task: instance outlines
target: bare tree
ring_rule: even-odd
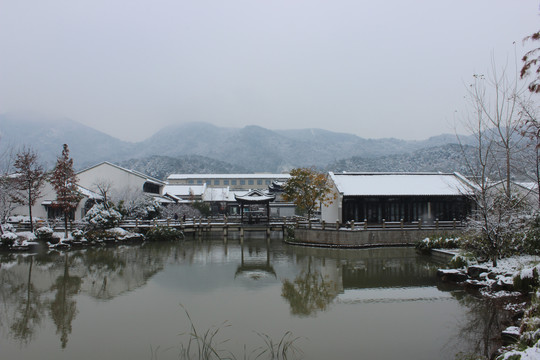
[[[38,156],[36,152],[29,148],[23,148],[16,156],[13,167],[17,173],[14,175],[12,183],[16,191],[13,194],[13,201],[19,204],[28,206],[30,222],[30,229],[33,233],[33,223],[32,208],[35,204],[37,199],[41,198],[41,192],[45,183],[46,175],[44,170],[38,161]]]
[[[538,209],[540,209],[540,120],[538,110],[539,112],[538,106],[530,99],[528,100],[522,100],[520,104],[522,118],[521,135],[530,140],[529,148],[532,148],[532,154],[527,158],[532,158],[532,162],[531,171],[526,172],[529,178],[533,180],[536,186],[536,194],[538,198]]]
[[[6,222],[9,216],[16,206],[13,200],[14,187],[12,185],[12,177],[10,176],[13,171],[14,154],[11,148],[8,148],[5,152],[0,153],[0,234],[3,233],[1,223]]]
[[[110,205],[109,203],[111,200],[111,195],[113,191],[113,184],[110,180],[101,178],[103,179],[97,179],[94,184],[94,186],[97,191],[102,197],[103,203],[105,208],[108,209]]]
[[[469,110],[463,122],[466,128],[474,138],[475,154],[472,158],[465,156],[465,161],[471,180],[476,187],[472,198],[476,206],[475,212],[469,222],[470,240],[469,244],[476,252],[484,254],[496,265],[497,261],[506,251],[507,243],[515,216],[520,206],[520,201],[515,198],[511,190],[512,172],[512,160],[518,148],[515,139],[519,132],[520,113],[518,103],[519,88],[516,81],[508,80],[505,69],[499,76],[493,63],[492,72],[488,78],[482,75],[475,75],[473,84],[468,89]],[[502,187],[502,192],[497,189],[495,180],[499,180]],[[462,150],[466,149],[462,144]]]

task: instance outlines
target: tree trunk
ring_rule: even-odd
[[[64,212],[64,219],[65,231],[64,238],[67,239],[68,237],[68,213],[66,212]]]

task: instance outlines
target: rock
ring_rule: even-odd
[[[469,279],[465,281],[465,287],[474,289],[478,289],[483,288],[488,286],[488,285],[485,281],[481,281],[472,279]]]
[[[439,269],[437,272],[437,277],[438,277],[444,282],[461,282],[465,281],[469,278],[466,274],[459,270],[453,269]]]
[[[478,279],[482,273],[486,273],[489,271],[487,267],[478,265],[472,265],[468,267],[467,272],[467,273],[471,278]]]
[[[519,328],[515,326],[511,326],[502,331],[501,335],[501,339],[502,339],[504,345],[507,345],[515,343],[519,340],[520,334]]]

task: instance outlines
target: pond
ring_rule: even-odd
[[[213,341],[211,349],[216,351],[224,358],[270,358],[272,346],[291,345],[286,351],[288,358],[321,359],[454,359],[462,354],[490,352],[493,344],[486,341],[496,333],[504,315],[496,306],[455,289],[446,289],[437,283],[435,272],[441,265],[428,256],[417,255],[413,248],[381,248],[346,250],[299,247],[284,244],[279,236],[268,238],[252,236],[241,241],[237,238],[204,238],[173,242],[74,250],[62,253],[32,254],[0,254],[0,350],[4,359],[165,359],[194,358],[194,351],[205,336]],[[200,336],[197,340],[189,336],[194,330]],[[191,340],[190,357],[186,352]]]

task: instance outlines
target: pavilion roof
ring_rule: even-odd
[[[273,194],[269,194],[261,190],[254,189],[256,190],[251,190],[246,193],[247,194],[241,195],[235,194],[235,199],[240,202],[249,203],[262,203],[271,202],[275,200],[276,196]]]

